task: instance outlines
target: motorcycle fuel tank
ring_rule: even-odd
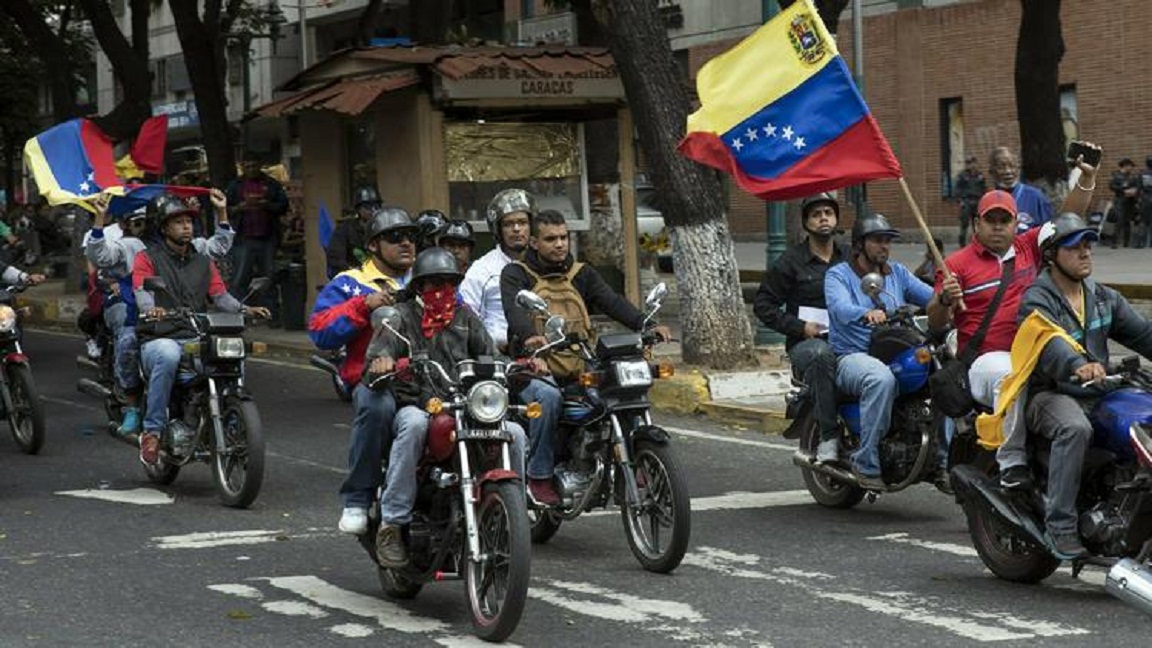
[[[927,382],[931,365],[930,355],[926,347],[921,346],[907,349],[899,353],[888,365],[897,381],[898,390],[901,395],[914,393],[924,387]],[[927,363],[922,360],[928,358]]]
[[[1134,424],[1144,424],[1152,422],[1152,393],[1132,388],[1127,388],[1114,391],[1101,398],[1092,411],[1090,417],[1094,430],[1093,445],[1114,452],[1126,462],[1135,461],[1135,454],[1129,438],[1129,428]]]

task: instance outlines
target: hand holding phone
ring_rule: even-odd
[[[1074,140],[1070,142],[1067,154],[1067,159],[1069,163],[1075,165],[1078,158],[1082,158],[1083,162],[1098,169],[1102,155],[1102,149],[1096,146],[1078,140]]]

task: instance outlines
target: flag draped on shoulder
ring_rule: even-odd
[[[677,148],[686,157],[732,174],[741,188],[766,200],[792,199],[879,178],[902,177],[902,169],[859,92],[833,40],[809,0],[798,0],[732,49],[708,62],[696,77],[701,108],[688,118],[686,135]]]

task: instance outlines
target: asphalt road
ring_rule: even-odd
[[[462,583],[429,584],[415,601],[397,604],[382,598],[373,566],[354,540],[334,531],[350,409],[335,400],[323,374],[304,367],[252,362],[248,374],[265,423],[269,460],[264,490],[252,509],[238,512],[217,504],[206,465],[186,468],[174,485],[156,490],[146,479],[131,449],[102,432],[99,404],[76,392],[73,356],[81,347],[78,339],[30,332],[26,342],[49,414],[49,438],[40,456],[20,455],[5,432],[0,439],[0,646],[314,646],[321,645],[478,646],[470,635]],[[1145,645],[1152,620],[1102,592],[1103,571],[1089,572],[1078,582],[1064,569],[1037,587],[1001,582],[986,572],[972,550],[960,510],[950,499],[923,485],[847,511],[828,511],[812,503],[790,461],[791,443],[713,425],[704,420],[657,417],[673,429],[680,458],[689,471],[695,519],[691,547],[683,565],[670,577],[642,571],[627,549],[618,513],[586,517],[564,526],[550,544],[534,549],[530,603],[511,643],[526,646],[681,645],[778,646],[958,646],[992,642],[1002,645]],[[156,501],[152,504],[109,501],[80,495]]]

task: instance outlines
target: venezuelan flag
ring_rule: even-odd
[[[770,201],[801,197],[873,179],[902,176],[901,168],[853,81],[841,56],[810,0],[799,0],[729,51],[709,61],[698,73],[697,88],[702,107],[687,118],[687,134],[677,148],[684,156],[732,174],[742,189]]]
[[[84,119],[74,119],[55,126],[26,141],[24,152],[25,163],[32,173],[38,189],[51,205],[72,203],[81,204],[84,200],[101,193],[104,189],[122,184],[116,174],[112,141],[91,121]]]

